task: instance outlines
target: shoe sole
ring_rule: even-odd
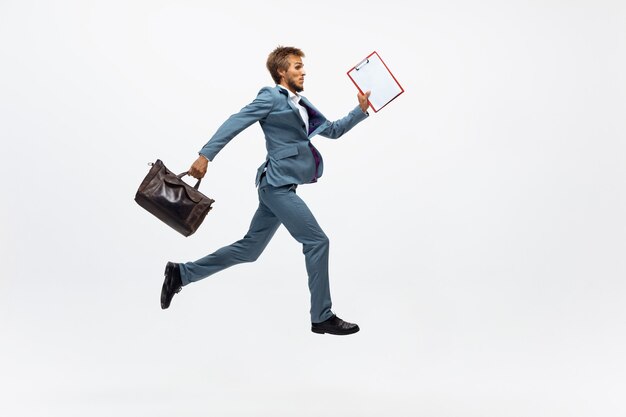
[[[348,335],[356,333],[361,329],[358,326],[353,329],[345,332],[335,332],[327,331],[323,329],[313,328],[312,326],[311,330],[313,333],[320,334],[344,335]]]
[[[161,307],[163,310],[168,308],[171,303],[171,299],[170,298],[170,303],[165,303],[164,295],[165,286],[165,282],[174,267],[174,265],[172,262],[168,262],[165,269],[164,274],[164,282],[161,294]]]

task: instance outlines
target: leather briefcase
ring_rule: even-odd
[[[196,185],[192,187],[183,181],[182,177],[188,174],[187,172],[177,175],[168,170],[161,160],[157,159],[140,185],[135,196],[135,201],[142,207],[172,228],[185,236],[189,236],[197,230],[212,207],[214,200],[204,195],[198,190],[201,180],[197,181]]]

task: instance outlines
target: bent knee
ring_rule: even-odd
[[[329,247],[329,238],[324,234],[316,239],[313,244],[313,246],[318,247],[325,248]]]

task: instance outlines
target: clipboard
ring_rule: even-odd
[[[367,90],[371,91],[369,102],[372,109],[377,112],[405,91],[375,50],[364,59],[347,72],[347,74],[358,89],[363,95]]]

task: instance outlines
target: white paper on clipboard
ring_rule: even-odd
[[[358,64],[348,71],[348,75],[361,93],[372,91],[369,99],[370,105],[375,113],[404,92],[404,90],[384,63],[376,51],[374,51],[367,57]]]

